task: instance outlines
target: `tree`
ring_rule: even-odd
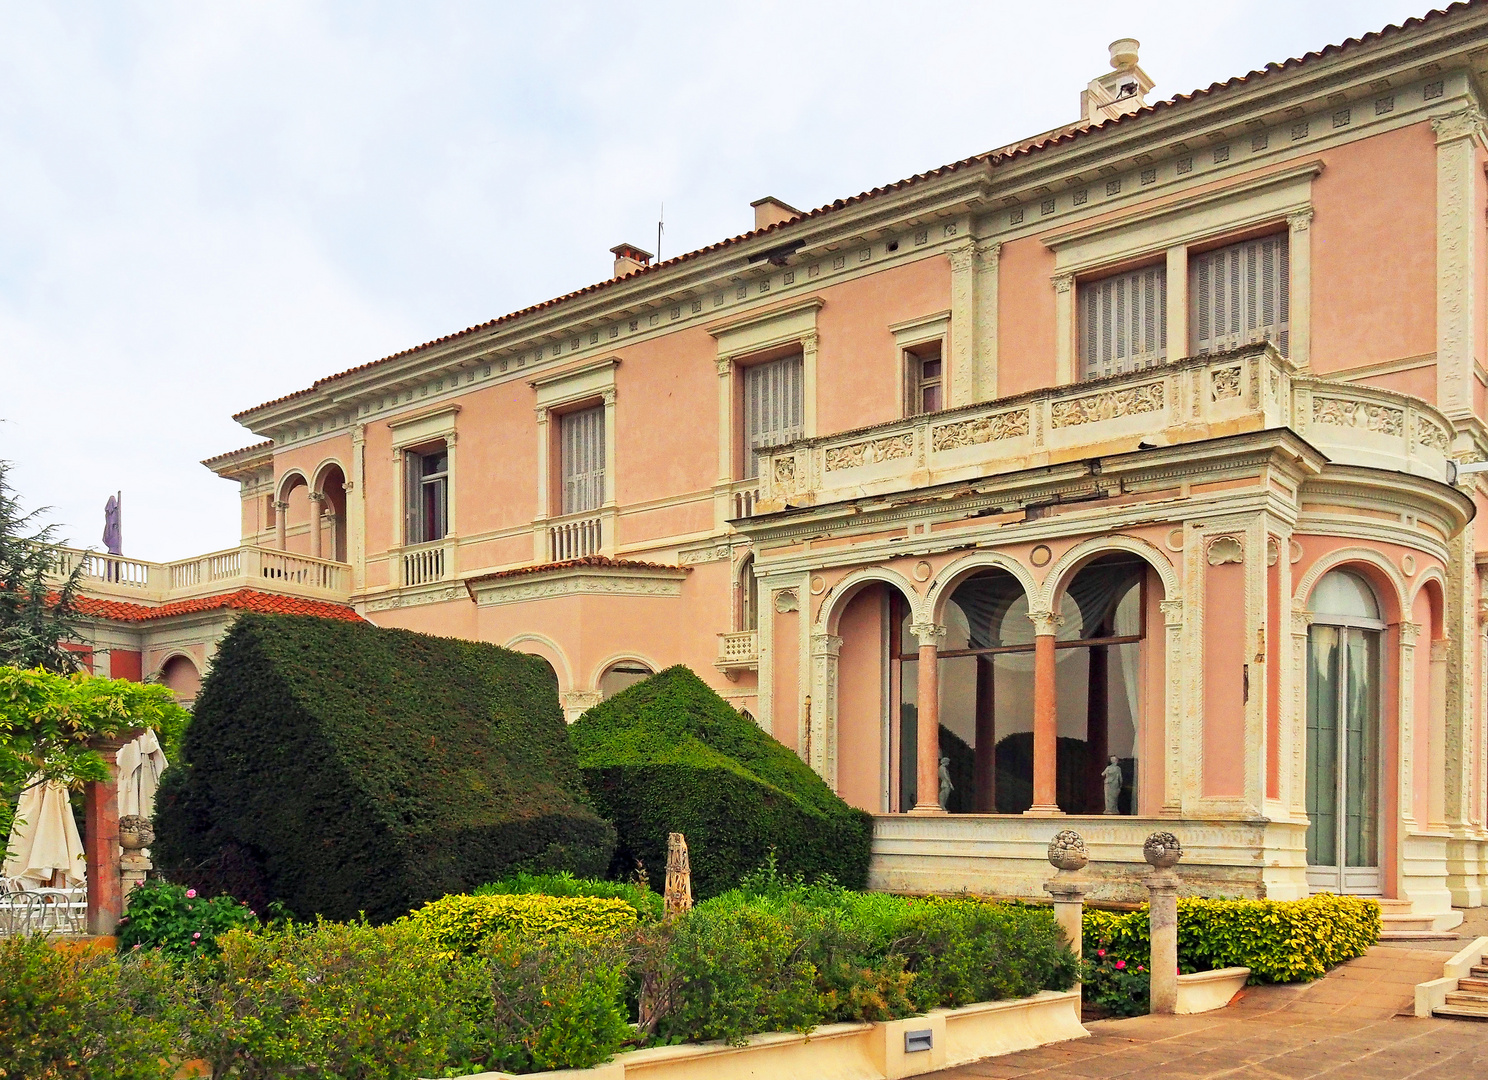
[[[56,673],[71,673],[79,670],[79,658],[62,643],[81,640],[77,627],[79,616],[75,606],[83,572],[81,560],[62,581],[55,574],[64,564],[53,526],[38,527],[39,510],[24,511],[6,476],[11,464],[0,460],[0,664],[23,668],[40,667]]]

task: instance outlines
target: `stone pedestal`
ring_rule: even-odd
[[[106,765],[107,777],[103,782],[88,782],[85,791],[85,814],[87,826],[85,849],[87,884],[87,931],[93,936],[108,936],[114,933],[123,909],[120,855],[117,775],[117,753],[125,745],[143,733],[143,729],[132,729],[113,736],[97,736],[89,741],[89,748],[99,753]]]
[[[145,881],[153,865],[143,850],[153,843],[155,838],[149,819],[136,815],[129,815],[119,819],[119,832],[122,854],[120,862],[121,891],[123,900],[126,905],[131,892]]]
[[[1144,856],[1153,868],[1147,879],[1150,898],[1149,914],[1151,951],[1149,968],[1150,976],[1149,1011],[1154,1014],[1175,1014],[1177,1010],[1178,988],[1177,908],[1176,903],[1180,881],[1174,869],[1182,854],[1181,846],[1172,833],[1153,833],[1144,844]]]
[[[1049,846],[1047,858],[1056,871],[1054,878],[1044,884],[1044,889],[1052,895],[1056,921],[1063,931],[1072,951],[1077,959],[1082,957],[1083,935],[1083,900],[1087,887],[1079,872],[1088,864],[1088,853],[1083,839],[1072,830],[1063,830],[1054,837]]]

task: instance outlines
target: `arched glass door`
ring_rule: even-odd
[[[1309,632],[1306,789],[1308,882],[1312,890],[1369,895],[1380,893],[1380,737],[1382,677],[1381,666],[1383,621],[1373,592],[1359,576],[1336,570],[1322,577],[1313,594],[1313,622]]]

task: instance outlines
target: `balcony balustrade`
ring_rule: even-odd
[[[583,515],[552,521],[547,525],[548,545],[548,560],[552,562],[567,561],[601,554],[604,543],[604,518],[599,515]]]
[[[63,580],[80,564],[83,570],[82,581],[83,590],[90,595],[149,604],[163,603],[247,588],[339,602],[349,601],[352,569],[346,564],[260,547],[246,546],[187,559],[160,563],[62,547],[54,571],[54,580]]]
[[[1224,353],[1200,356],[1113,377],[1061,386],[868,428],[800,441],[772,452],[763,460],[757,514],[981,478],[1075,460],[1289,426],[1335,463],[1390,469],[1450,482],[1452,425],[1433,406],[1410,396],[1363,385],[1304,376],[1269,344],[1263,343]]]
[[[757,629],[718,634],[718,657],[714,665],[731,679],[735,679],[740,671],[758,671],[759,649]]]
[[[401,554],[402,575],[401,584],[406,587],[434,583],[445,580],[452,575],[454,567],[453,541],[441,540],[433,543],[405,549]]]

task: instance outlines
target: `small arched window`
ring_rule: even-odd
[[[1312,593],[1311,609],[1316,619],[1331,622],[1338,621],[1382,624],[1380,608],[1373,589],[1357,574],[1342,570],[1335,570],[1326,574],[1319,580]]]

